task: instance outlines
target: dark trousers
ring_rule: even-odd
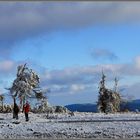
[[[18,121],[18,113],[13,112],[13,118],[17,119]]]
[[[29,120],[28,113],[25,113],[25,118],[27,122]]]

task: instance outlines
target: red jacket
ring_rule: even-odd
[[[27,103],[26,103],[23,108],[25,113],[28,113],[30,109],[30,105]]]

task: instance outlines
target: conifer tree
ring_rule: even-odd
[[[102,76],[99,86],[99,91],[98,104],[97,102],[98,107],[98,111],[100,112],[107,113],[111,113],[120,111],[120,107],[121,99],[120,95],[117,91],[117,89],[118,81],[116,77],[115,80],[114,90],[107,89],[105,86],[105,79],[106,77],[102,71]]]

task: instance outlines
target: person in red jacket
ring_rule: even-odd
[[[27,101],[25,105],[24,103],[23,110],[25,114],[25,117],[26,121],[29,121],[29,116],[28,115],[30,108],[30,106],[28,102]]]

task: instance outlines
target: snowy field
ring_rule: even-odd
[[[12,118],[12,114],[10,113],[4,114],[0,114],[0,138],[13,139],[17,138],[18,139],[22,138],[26,139],[37,138],[52,138],[54,139],[59,138],[63,139],[68,138],[98,138],[96,139],[103,138],[117,138],[115,139],[122,138],[140,138],[140,114],[133,113],[117,114],[112,114],[90,113],[81,113],[75,112],[73,117],[69,114],[49,114],[51,115],[43,114],[36,114],[30,113],[29,115],[30,119],[28,123],[25,120],[23,112],[19,114],[19,120],[17,121],[13,119]]]

